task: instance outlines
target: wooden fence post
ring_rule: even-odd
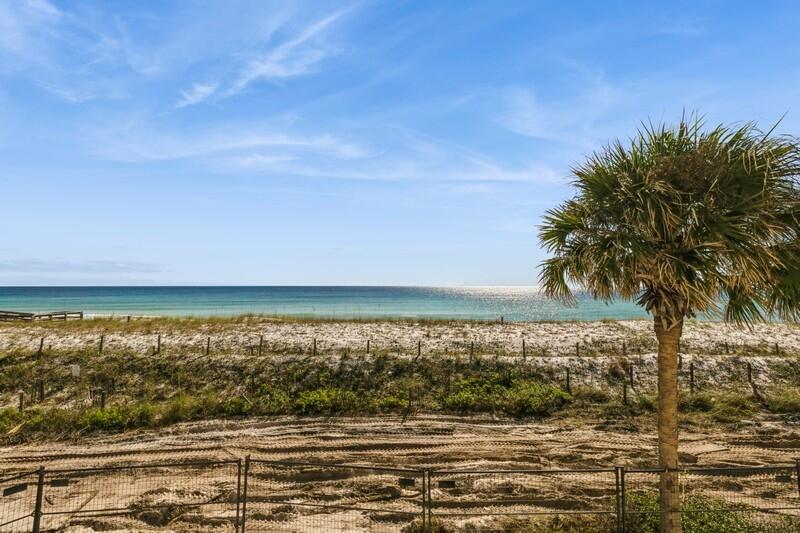
[[[753,383],[752,364],[748,360],[747,365],[747,375],[748,383],[752,384]]]
[[[44,337],[41,337],[38,352],[38,356],[42,356],[43,355],[44,341]]]
[[[566,389],[567,393],[571,394],[571,382],[570,369],[568,366],[566,369]]]
[[[580,343],[578,342],[577,341],[575,345],[576,355],[578,357],[580,357]]]
[[[690,362],[689,368],[690,380],[690,393],[694,395],[695,384],[695,380],[694,363]]]
[[[263,339],[263,334],[261,334],[259,340],[258,353],[259,357],[262,356],[263,348],[263,343],[264,337]]]
[[[524,360],[526,357],[526,342],[524,338],[522,340],[522,356]]]
[[[474,341],[471,341],[470,344],[469,361],[471,365],[473,363],[474,355]]]
[[[366,346],[366,352],[368,356],[370,353],[370,339],[367,339]]]
[[[210,353],[210,336],[208,336],[207,339],[207,341],[205,349],[205,354],[207,357]]]
[[[315,356],[317,355],[317,342],[316,338],[313,338],[312,354]]]
[[[161,334],[158,334],[157,341],[157,346],[156,353],[159,354],[161,353]]]
[[[418,340],[417,353],[417,357],[420,357],[421,355],[421,340]]]
[[[100,336],[99,347],[99,353],[101,354],[103,353],[104,341],[104,335],[102,335]]]

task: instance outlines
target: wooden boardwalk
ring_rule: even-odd
[[[21,312],[13,311],[0,311],[0,321],[23,321],[46,320],[58,320],[79,319],[81,320],[85,317],[83,311],[56,311],[40,313]]]

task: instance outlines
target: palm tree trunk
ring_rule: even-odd
[[[682,319],[674,325],[665,324],[660,317],[656,316],[654,321],[655,331],[658,341],[658,438],[660,467],[668,469],[660,475],[660,533],[678,533],[682,532],[680,509],[680,499],[677,468],[678,464],[678,350],[683,324]]]

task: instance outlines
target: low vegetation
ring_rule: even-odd
[[[0,361],[0,393],[13,400],[13,391],[24,390],[24,410],[8,404],[0,410],[0,438],[7,442],[19,442],[34,438],[66,438],[89,432],[159,427],[186,421],[254,416],[305,415],[324,416],[392,414],[404,417],[421,412],[488,415],[525,418],[569,418],[586,423],[616,424],[619,429],[636,430],[651,424],[655,407],[655,391],[629,387],[624,369],[611,367],[603,383],[567,383],[563,374],[493,358],[451,356],[409,358],[383,354],[331,357],[271,355],[248,357],[146,356],[129,353],[102,354],[79,351],[44,360],[27,354],[6,354]],[[704,390],[682,394],[681,407],[688,424],[734,424],[766,413],[795,418],[800,412],[800,387],[783,386],[752,391],[745,388]],[[73,364],[81,367],[80,376],[72,375]],[[38,402],[38,393],[45,392],[45,402]],[[38,388],[38,379],[44,379],[42,390]]]
[[[760,513],[743,505],[737,505],[718,499],[696,496],[687,496],[681,502],[683,533],[765,533],[779,531],[796,531],[800,524],[800,518],[772,513]],[[537,517],[500,517],[488,524],[483,522],[479,525],[467,523],[460,526],[455,526],[434,518],[430,525],[416,522],[405,528],[403,533],[476,533],[484,531],[498,531],[520,533],[602,533],[616,531],[616,517],[610,514],[568,514]],[[660,517],[657,493],[633,494],[627,499],[626,533],[659,533]]]

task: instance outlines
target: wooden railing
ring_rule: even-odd
[[[83,319],[84,315],[83,311],[56,311],[40,313],[21,312],[13,311],[0,311],[0,321],[16,321],[20,320],[24,321],[43,320],[54,320]]]

